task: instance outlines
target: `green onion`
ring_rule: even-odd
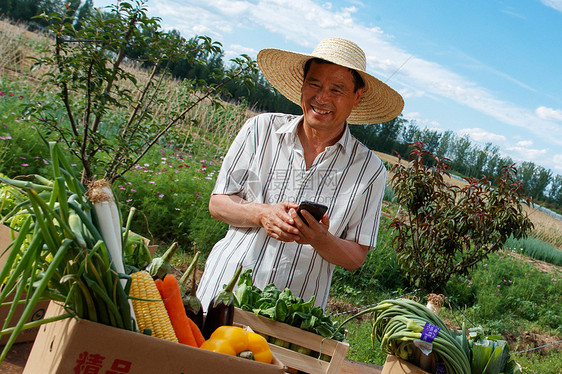
[[[21,212],[29,213],[16,237],[10,245],[6,264],[0,271],[0,303],[5,303],[8,297],[12,297],[10,311],[2,328],[0,335],[10,335],[0,357],[2,362],[21,330],[73,316],[131,330],[135,329],[128,297],[129,281],[124,273],[122,255],[117,252],[110,254],[108,250],[111,241],[122,244],[120,218],[113,210],[112,217],[113,240],[101,235],[102,229],[99,225],[106,219],[97,217],[93,203],[84,198],[86,190],[79,180],[56,143],[49,143],[52,165],[50,177],[34,175],[34,183],[0,177],[0,181],[21,190],[28,200],[19,203],[8,215],[15,216]],[[59,316],[30,323],[26,322],[39,300],[54,300],[62,303],[66,313]],[[17,304],[24,304],[24,310],[14,327],[8,327]]]

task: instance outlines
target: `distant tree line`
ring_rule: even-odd
[[[352,133],[371,149],[390,154],[398,153],[406,160],[411,149],[407,144],[422,141],[426,149],[436,156],[450,158],[452,173],[462,176],[480,178],[484,175],[490,178],[499,176],[501,166],[515,164],[511,157],[500,155],[499,148],[491,143],[487,143],[483,146],[472,144],[467,136],[459,136],[450,130],[442,132],[419,127],[416,122],[400,116],[391,121],[379,124],[351,126]],[[41,29],[47,26],[34,16],[66,7],[68,13],[74,17],[74,27],[79,28],[82,21],[94,10],[92,0],[0,0],[0,16],[16,21],[28,23],[30,29]],[[262,75],[258,73],[252,76],[250,81],[243,82],[234,80],[227,84],[223,99],[245,105],[258,112],[279,112],[297,114],[301,113],[300,108],[273,89]],[[562,207],[562,177],[541,166],[528,161],[517,164],[518,176],[522,181],[527,195],[548,208],[560,212]],[[190,63],[197,59],[187,57],[168,62],[171,74],[178,79],[190,79],[194,85],[216,85],[223,81],[227,67],[221,47],[220,52],[210,53],[204,57],[205,64]],[[143,65],[145,51],[130,50],[127,57]],[[190,51],[189,44],[194,42],[197,37],[186,40],[186,51]],[[179,31],[169,31],[169,37],[178,38]],[[102,9],[108,17],[112,17],[110,10]]]
[[[0,15],[13,21],[26,23],[30,30],[42,29],[46,27],[43,21],[34,17],[44,12],[48,14],[57,9],[67,9],[68,14],[74,18],[74,27],[79,29],[81,23],[94,9],[92,0],[81,1],[77,0],[0,0]],[[223,99],[248,105],[248,107],[256,111],[274,111],[297,114],[301,113],[299,106],[291,102],[272,88],[261,74],[255,74],[251,82],[242,82],[238,80],[233,80],[226,84],[227,91]],[[227,66],[224,60],[224,55],[222,51],[204,56],[208,63],[202,64],[191,63],[194,59],[189,56],[169,62],[169,69],[174,77],[178,79],[191,79],[194,85],[210,85],[225,81],[224,77]],[[150,52],[131,49],[126,56],[130,59],[138,61],[142,65],[146,59],[144,54]],[[113,16],[109,7],[100,9],[108,18]],[[168,37],[178,39],[179,31],[173,30],[168,33]],[[197,39],[196,36],[186,40],[186,51],[190,51],[189,45]],[[145,37],[150,38],[149,32],[145,32]]]
[[[522,182],[526,193],[536,202],[559,213],[562,206],[562,176],[558,175],[553,176],[552,171],[529,161],[518,163],[514,162],[511,157],[500,154],[498,146],[488,143],[481,145],[473,144],[467,136],[458,136],[452,130],[440,131],[421,128],[414,121],[404,119],[401,115],[391,121],[379,124],[367,125],[354,125],[350,127],[352,133],[371,149],[390,154],[399,154],[403,159],[407,159],[412,148],[408,144],[416,142],[423,142],[428,151],[440,158],[447,158],[451,160],[450,165],[453,174],[480,179],[483,175],[493,180],[498,177],[502,166],[515,164],[519,178]],[[427,160],[427,164],[431,165],[432,160]]]

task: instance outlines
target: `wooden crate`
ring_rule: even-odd
[[[283,323],[272,321],[264,317],[236,308],[234,318],[235,323],[249,326],[254,331],[268,337],[280,339],[297,346],[307,348],[315,352],[319,352],[325,360],[302,354],[293,350],[275,345],[270,343],[270,347],[272,351],[283,364],[287,366],[289,372],[294,372],[298,371],[313,374],[333,374],[340,373],[340,371],[349,347],[348,343],[325,338],[321,336]]]
[[[426,371],[425,371],[411,363],[393,355],[388,355],[382,370],[381,374],[430,374]]]

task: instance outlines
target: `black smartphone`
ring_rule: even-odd
[[[297,213],[302,220],[303,220],[306,225],[308,223],[300,211],[303,209],[310,213],[318,222],[321,219],[328,209],[329,208],[325,205],[309,201],[302,201],[297,209]]]

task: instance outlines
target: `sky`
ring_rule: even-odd
[[[511,157],[515,162],[530,161],[562,176],[562,0],[337,0],[327,1],[307,0],[147,0],[148,16],[160,17],[162,29],[176,29],[186,38],[204,34],[223,44],[225,61],[245,53],[254,59],[262,48],[276,48],[309,54],[321,40],[327,37],[342,37],[356,42],[367,54],[367,71],[392,87],[402,95],[405,102],[403,116],[423,128],[440,131],[450,130],[461,136],[467,135],[473,143],[482,146],[489,142],[500,148],[502,155]],[[100,8],[112,4],[117,0],[94,0],[94,6]]]

